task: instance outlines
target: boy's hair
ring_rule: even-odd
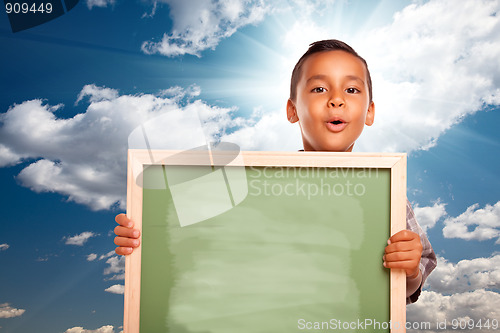
[[[351,54],[361,60],[365,66],[367,74],[367,82],[369,93],[369,100],[371,104],[372,98],[372,87],[371,76],[366,61],[360,56],[357,53],[354,49],[347,44],[341,41],[333,39],[323,40],[315,42],[310,44],[309,48],[299,60],[295,66],[292,73],[290,91],[290,100],[295,101],[297,93],[297,85],[300,79],[302,66],[306,59],[313,54],[321,52],[330,51],[336,51],[340,50]]]

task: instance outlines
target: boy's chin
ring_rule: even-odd
[[[317,147],[312,146],[304,145],[304,150],[307,151],[312,151],[333,152],[352,152],[354,144],[353,142],[352,144],[348,145],[337,145],[335,144],[323,146],[315,146]]]

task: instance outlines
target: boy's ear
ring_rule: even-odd
[[[288,99],[287,104],[287,116],[288,120],[290,123],[294,123],[298,121],[299,120],[297,114],[295,106],[291,100],[292,99]]]
[[[370,126],[374,123],[375,109],[375,105],[373,101],[372,101],[369,106],[367,112],[365,120],[365,125]]]

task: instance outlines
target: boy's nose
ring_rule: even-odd
[[[329,103],[329,105],[332,107],[339,107],[343,106],[345,102],[344,101],[342,97],[338,95],[334,95],[330,98]]]
[[[344,105],[344,103],[340,101],[339,102],[331,101],[330,104],[333,107],[340,107]]]

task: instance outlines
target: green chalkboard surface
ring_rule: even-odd
[[[390,234],[391,220],[391,168],[288,167],[278,166],[245,166],[235,187],[232,166],[178,166],[150,165],[143,171],[142,236],[140,299],[140,332],[203,333],[254,333],[261,332],[280,333],[335,330],[343,332],[367,330],[371,332],[373,327],[364,324],[388,323],[390,319],[390,273],[382,265],[382,255]],[[229,200],[229,207],[207,212],[205,208],[219,205],[222,197],[225,192]],[[204,205],[185,199],[203,192]],[[173,190],[169,174],[175,174],[180,187]],[[182,208],[174,200],[184,194]],[[196,215],[205,217],[196,222]],[[190,223],[182,222],[190,216]]]

